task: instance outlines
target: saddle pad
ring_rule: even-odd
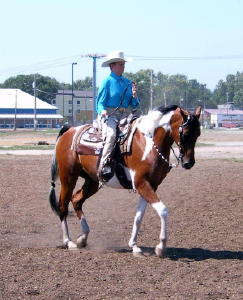
[[[76,150],[77,154],[84,155],[91,155],[98,156],[100,153],[102,149],[103,148],[97,148],[92,146],[79,143],[79,144],[76,145]]]

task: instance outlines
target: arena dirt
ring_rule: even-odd
[[[143,248],[145,255],[141,258],[134,258],[127,244],[130,236],[138,195],[124,190],[103,189],[85,203],[84,208],[91,230],[87,248],[75,251],[71,251],[62,248],[62,238],[59,220],[50,209],[48,201],[48,194],[50,183],[51,155],[0,155],[0,299],[117,299],[243,299],[243,232],[242,228],[243,212],[243,160],[225,151],[226,155],[208,157],[200,148],[196,164],[189,172],[180,167],[172,170],[158,190],[158,194],[169,210],[169,236],[167,256],[164,260],[155,256],[153,250],[158,241],[160,222],[155,212],[149,207],[145,215],[141,228],[138,241]],[[79,233],[79,224],[71,206],[69,220],[71,235],[75,241]],[[80,179],[78,186],[83,183]]]

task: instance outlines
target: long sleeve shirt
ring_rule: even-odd
[[[119,106],[119,108],[127,108],[130,106],[135,109],[140,103],[139,98],[134,98],[132,95],[132,81],[122,76],[119,76],[112,72],[107,78],[105,78],[100,87],[98,93],[96,100],[96,108],[98,115],[107,108],[115,108]]]

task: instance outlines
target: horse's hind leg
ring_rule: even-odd
[[[67,249],[73,249],[77,248],[77,245],[71,241],[71,239],[69,233],[67,221],[68,210],[68,206],[70,201],[72,197],[72,194],[75,184],[67,185],[62,184],[61,187],[59,203],[60,215],[61,224],[63,235],[63,244],[69,248]]]
[[[81,231],[81,235],[78,237],[77,242],[77,246],[81,248],[81,247],[85,247],[87,244],[88,235],[90,231],[89,227],[83,212],[82,207],[82,206],[86,199],[90,197],[97,192],[99,187],[99,183],[94,181],[88,177],[87,177],[81,189],[76,192],[73,196],[72,199],[72,203],[77,215],[80,221]]]

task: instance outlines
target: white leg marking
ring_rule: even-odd
[[[87,245],[87,241],[88,235],[90,231],[88,224],[85,217],[83,215],[80,220],[81,230],[82,234],[81,235],[77,240],[77,244],[79,248],[85,247]]]
[[[165,254],[167,238],[167,224],[168,214],[168,210],[162,202],[155,202],[157,203],[153,203],[152,206],[156,211],[158,214],[161,220],[161,230],[159,240],[160,238],[160,243],[156,246],[155,251],[156,255],[163,257]]]
[[[77,245],[71,241],[69,234],[67,222],[65,217],[64,219],[61,223],[61,225],[63,233],[63,240],[64,246],[65,244],[68,248],[69,249],[76,249],[77,247]]]
[[[131,237],[129,241],[128,245],[133,248],[133,253],[142,253],[142,250],[136,245],[137,243],[137,237],[140,226],[145,212],[147,206],[147,202],[144,198],[140,196],[137,208],[132,231]]]

